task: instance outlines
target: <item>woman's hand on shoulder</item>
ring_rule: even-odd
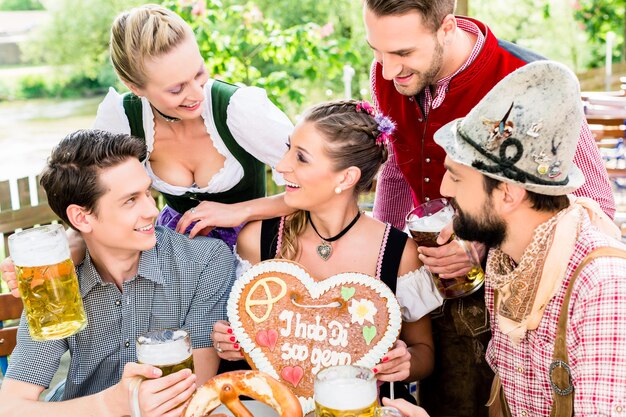
[[[184,233],[191,224],[195,223],[190,232],[189,237],[192,238],[198,235],[208,235],[214,227],[236,227],[248,220],[248,213],[245,206],[238,204],[226,204],[208,201],[202,201],[194,208],[184,213],[178,223],[176,229],[177,233]]]

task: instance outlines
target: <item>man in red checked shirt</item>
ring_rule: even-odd
[[[391,155],[379,177],[373,216],[397,227],[404,228],[404,217],[413,206],[440,196],[439,189],[445,169],[443,165],[445,154],[433,141],[433,133],[450,121],[466,115],[488,92],[494,85],[508,74],[530,62],[543,59],[537,54],[496,38],[486,25],[473,19],[453,16],[455,0],[364,0],[364,13],[367,41],[374,52],[375,59],[371,73],[372,96],[379,109],[398,124],[392,139]],[[433,330],[436,348],[434,374],[420,383],[420,401],[436,416],[487,416],[484,404],[488,398],[491,373],[483,356],[491,334],[484,302],[484,290],[470,296],[446,302],[441,310],[433,313]],[[615,208],[611,189],[605,169],[588,126],[583,122],[574,160],[584,173],[586,181],[574,194],[594,198],[608,216],[613,216]],[[469,270],[465,253],[458,245],[452,243],[435,248],[419,248],[421,259],[431,270],[444,278],[462,275]],[[439,237],[440,244],[447,242],[452,231],[449,227]],[[475,243],[477,250],[484,255],[486,246]]]

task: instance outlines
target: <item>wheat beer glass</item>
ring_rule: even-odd
[[[393,417],[402,415],[396,409],[389,407],[379,407],[377,399],[377,383],[373,372],[368,368],[350,365],[328,367],[318,372],[314,382],[315,417]]]
[[[417,246],[434,247],[438,246],[437,238],[441,230],[452,221],[455,214],[455,210],[444,197],[428,201],[418,206],[408,213],[406,217],[406,225]],[[443,298],[448,299],[458,298],[472,293],[479,289],[484,283],[484,273],[477,254],[470,243],[457,238],[454,239],[465,251],[471,263],[471,270],[467,275],[453,278],[442,279],[436,274],[432,274],[436,287]]]
[[[162,370],[162,377],[183,369],[188,368],[194,371],[191,342],[188,334],[185,330],[175,329],[166,329],[148,332],[138,337],[136,343],[136,350],[138,362],[155,366]]]
[[[67,238],[62,225],[48,225],[42,227],[27,229],[9,236],[9,250],[15,266],[18,285],[28,322],[31,339],[39,341],[66,338],[82,330],[87,323],[74,266],[71,260]]]

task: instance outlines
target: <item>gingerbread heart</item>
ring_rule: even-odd
[[[235,282],[227,306],[230,324],[248,362],[254,368],[267,373],[289,386],[300,400],[305,414],[313,410],[313,384],[316,373],[322,368],[334,365],[352,364],[373,368],[389,350],[399,335],[401,324],[400,308],[391,290],[378,279],[359,273],[342,273],[320,281],[313,279],[300,264],[284,260],[271,260],[259,263],[248,270]]]

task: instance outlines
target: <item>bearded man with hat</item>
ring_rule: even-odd
[[[594,201],[568,196],[585,182],[585,178],[573,161],[583,115],[578,82],[574,74],[562,64],[546,61],[539,61],[523,67],[504,78],[465,117],[449,123],[435,133],[435,141],[447,153],[441,194],[450,198],[457,211],[453,224],[455,232],[460,239],[482,242],[491,248],[487,258],[485,289],[486,304],[490,314],[493,334],[485,357],[496,374],[492,390],[492,415],[548,417],[591,416],[626,416],[626,247],[617,240],[620,232]],[[423,416],[424,412],[393,401],[406,415]]]

